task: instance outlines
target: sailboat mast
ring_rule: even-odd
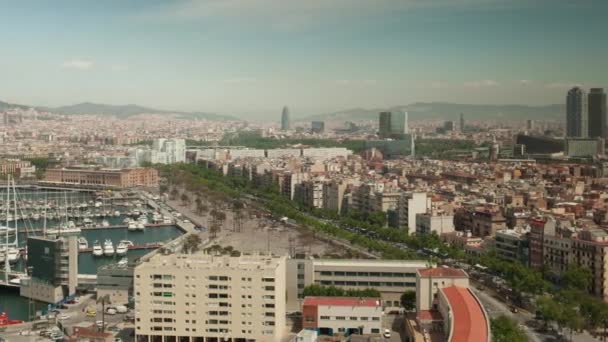
[[[5,233],[4,249],[5,271],[4,269],[5,280],[5,284],[9,284],[9,277],[10,267],[8,251],[9,231],[9,222],[8,217],[10,213],[10,175],[8,175],[7,180],[7,196],[6,211],[7,221]]]
[[[14,244],[16,249],[18,246],[18,223],[17,216],[18,212],[17,205],[17,194],[16,189],[15,180],[16,179],[12,178],[13,191],[14,207],[14,215],[15,233],[15,237]]]

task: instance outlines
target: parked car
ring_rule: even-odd
[[[390,338],[391,336],[391,331],[389,329],[385,329],[383,334],[384,338]]]

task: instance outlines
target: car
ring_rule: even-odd
[[[518,308],[514,306],[513,305],[510,309],[511,312],[514,313],[518,313]]]
[[[63,314],[59,316],[58,319],[61,320],[66,320],[70,318],[71,316],[68,314]]]
[[[117,310],[113,308],[109,308],[106,310],[106,314],[109,315],[115,315],[117,312]]]
[[[384,338],[390,338],[391,336],[391,331],[389,329],[385,329],[383,335]]]
[[[106,322],[104,323],[103,321],[99,320],[97,321],[96,322],[96,326],[100,328],[100,327],[105,326],[109,325],[108,324],[108,322]]]

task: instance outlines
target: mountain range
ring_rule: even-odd
[[[460,113],[464,114],[465,120],[494,120],[557,119],[565,115],[565,104],[555,104],[540,106],[514,105],[490,105],[462,104],[439,102],[418,102],[413,104],[383,108],[368,109],[364,108],[355,108],[334,112],[309,116],[302,118],[294,118],[295,122],[312,121],[346,121],[377,120],[379,111],[408,111],[409,120],[434,119],[458,120]],[[73,105],[57,107],[33,107],[38,110],[65,115],[100,114],[114,116],[118,118],[126,118],[141,114],[159,114],[176,115],[180,118],[187,119],[232,120],[239,120],[233,116],[221,114],[202,112],[188,112],[161,110],[132,104],[124,105],[113,105],[86,102]],[[0,101],[0,111],[12,108],[28,109],[32,106],[13,104]]]
[[[314,120],[337,121],[377,120],[379,112],[386,111],[407,111],[409,120],[433,119],[455,120],[459,119],[460,113],[464,114],[465,120],[481,120],[479,119],[508,120],[539,119],[556,119],[565,116],[565,105],[557,104],[538,106],[514,105],[489,105],[461,104],[438,102],[420,102],[407,105],[373,109],[355,108],[331,113],[315,115],[299,119],[296,121],[314,121]]]
[[[137,115],[144,114],[167,114],[176,115],[180,118],[189,119],[229,120],[239,120],[231,116],[213,113],[197,112],[187,112],[162,110],[145,107],[133,104],[123,105],[113,105],[86,102],[73,105],[57,107],[32,107],[40,111],[44,111],[56,114],[69,115],[98,114],[114,116],[118,118],[126,118]],[[0,111],[13,108],[28,109],[33,106],[18,105],[0,101]]]

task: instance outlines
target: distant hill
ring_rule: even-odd
[[[457,120],[460,114],[464,112],[465,120],[491,119],[502,120],[545,119],[554,119],[559,118],[565,115],[565,105],[557,104],[542,106],[510,105],[482,105],[433,102],[429,103],[414,103],[410,105],[371,109],[356,108],[332,113],[316,115],[300,119],[297,121],[310,121],[314,120],[339,121],[376,120],[380,111],[395,111],[400,110],[408,112],[409,120],[434,119]]]
[[[221,120],[239,120],[234,117],[228,115],[200,112],[187,112],[160,110],[141,106],[133,104],[123,105],[113,105],[85,102],[73,105],[58,107],[35,107],[37,110],[46,111],[57,114],[68,115],[80,115],[87,114],[108,115],[120,118],[126,118],[137,115],[144,114],[169,114],[176,115],[183,119],[198,119]],[[0,110],[4,110],[14,108],[20,108],[25,109],[32,108],[29,106],[13,104],[0,101]]]

